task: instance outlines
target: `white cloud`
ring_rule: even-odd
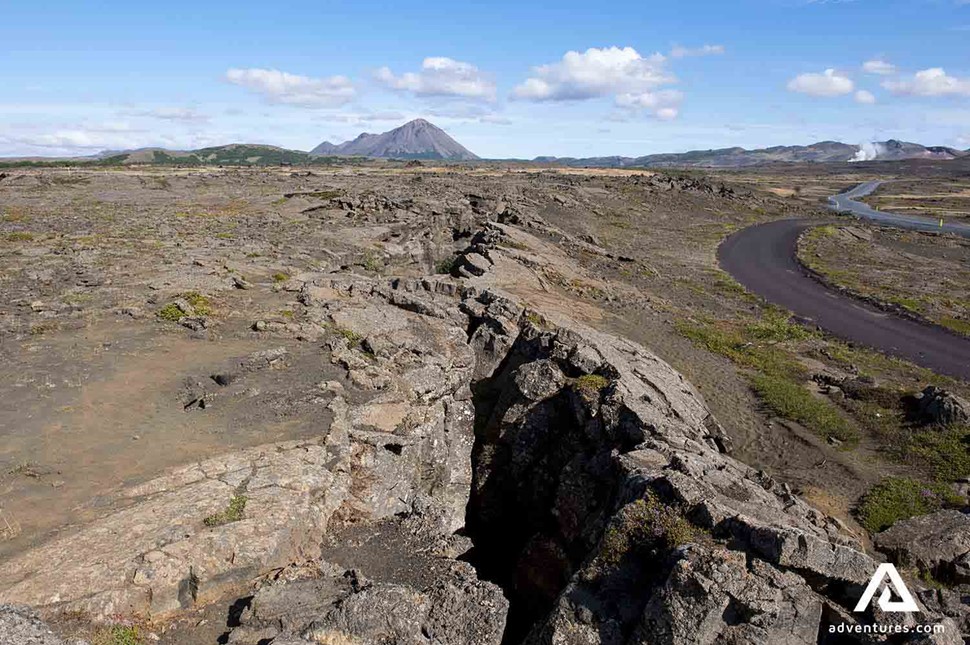
[[[227,71],[225,77],[228,82],[238,85],[262,96],[272,103],[312,107],[334,107],[346,104],[356,98],[356,90],[351,80],[344,76],[333,76],[325,78],[315,78],[287,73],[278,70],[257,68],[239,69],[234,68]]]
[[[658,53],[644,58],[632,47],[591,48],[582,53],[575,51],[568,51],[559,62],[534,67],[533,75],[513,90],[513,98],[536,101],[581,100],[613,95],[644,93],[677,80],[665,68],[666,57]]]
[[[896,69],[895,65],[881,59],[875,59],[864,62],[862,67],[864,71],[871,74],[884,75],[889,75],[895,73]]]
[[[851,93],[854,89],[854,84],[851,79],[839,72],[830,68],[821,73],[808,73],[797,76],[790,81],[787,86],[789,91],[807,94],[818,97],[832,97],[845,95]]]
[[[619,107],[636,110],[646,110],[661,120],[671,120],[679,116],[679,107],[683,100],[683,94],[675,90],[662,90],[655,92],[646,92],[635,94],[629,93],[621,94],[616,97],[616,103]]]
[[[670,58],[681,58],[693,56],[720,55],[725,53],[725,47],[722,45],[716,45],[707,44],[696,48],[690,48],[679,46],[674,46],[670,52]]]
[[[970,96],[970,79],[963,79],[947,75],[943,68],[931,68],[916,72],[912,78],[906,80],[894,81],[887,80],[882,83],[883,87],[897,94],[931,97],[936,96]]]
[[[447,96],[491,100],[495,100],[496,88],[494,81],[472,64],[445,57],[430,57],[424,59],[420,72],[407,72],[397,76],[387,67],[380,68],[376,73],[377,80],[386,86],[396,90],[410,92],[419,96]]]
[[[854,98],[857,103],[870,105],[876,103],[876,99],[874,95],[870,92],[865,90],[860,90],[855,93]]]

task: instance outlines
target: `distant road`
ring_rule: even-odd
[[[866,345],[941,373],[970,381],[970,339],[958,336],[940,327],[923,324],[887,312],[827,288],[806,274],[795,258],[797,239],[804,230],[819,224],[819,220],[789,219],[749,227],[730,236],[719,247],[718,256],[721,267],[750,291],[811,321],[836,336],[855,343]],[[854,191],[833,198],[860,194]]]
[[[879,211],[856,199],[870,194],[884,182],[880,181],[870,181],[863,183],[848,191],[829,198],[829,207],[841,213],[850,213],[858,217],[872,220],[885,225],[921,231],[954,233],[966,237],[970,237],[970,225],[958,223],[944,222],[941,228],[939,219],[924,217],[903,215]]]

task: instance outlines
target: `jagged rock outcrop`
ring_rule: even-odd
[[[544,262],[524,249],[501,244],[507,234],[503,224],[483,223],[464,249],[454,277],[388,279],[320,272],[291,277],[282,287],[299,293],[301,322],[261,330],[309,339],[323,346],[320,357],[346,369],[346,385],[326,381],[305,394],[333,415],[314,439],[260,446],[189,466],[123,492],[130,506],[15,558],[0,573],[0,600],[101,617],[123,614],[162,620],[184,609],[219,600],[252,598],[227,640],[238,645],[336,642],[573,644],[816,642],[830,625],[918,619],[851,612],[877,564],[841,523],[803,502],[788,487],[730,457],[726,435],[694,388],[669,365],[638,344],[579,324],[551,307],[536,309],[502,289]],[[951,598],[931,599],[923,589],[921,622],[940,620],[948,630],[926,642],[961,643]],[[301,575],[290,575],[291,564],[310,562]],[[411,569],[393,565],[413,559]],[[363,557],[372,546],[379,557]]]

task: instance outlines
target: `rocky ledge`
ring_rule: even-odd
[[[321,343],[363,396],[349,396],[343,384],[328,380],[306,394],[333,418],[313,440],[271,444],[190,465],[123,492],[128,506],[90,525],[75,528],[7,563],[0,575],[0,601],[105,621],[121,616],[159,625],[187,610],[215,602],[237,608],[224,640],[237,645],[315,643],[445,643],[449,644],[792,643],[837,642],[829,628],[866,623],[942,623],[946,630],[917,642],[961,643],[962,604],[941,602],[936,590],[921,589],[919,615],[851,611],[878,564],[843,525],[802,501],[786,485],[731,458],[727,436],[690,383],[644,347],[577,323],[553,308],[534,308],[501,288],[543,261],[514,245],[497,244],[510,234],[504,225],[485,224],[454,264],[454,277],[383,280],[350,275],[307,274],[291,278],[283,288],[298,292],[309,322],[285,323],[261,331]],[[0,609],[3,620],[19,619],[24,635],[10,642],[54,642],[32,614]]]

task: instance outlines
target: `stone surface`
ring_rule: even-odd
[[[970,583],[970,570],[967,565],[970,558],[970,516],[958,510],[943,510],[928,515],[918,516],[898,522],[875,537],[876,546],[898,564],[919,569],[939,579],[957,583]]]
[[[28,608],[8,605],[0,605],[0,642],[4,645],[88,645],[82,640],[63,640],[51,631],[49,627],[42,621],[34,611]]]

